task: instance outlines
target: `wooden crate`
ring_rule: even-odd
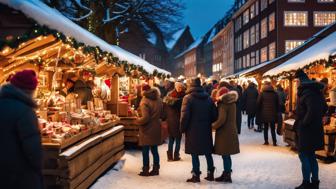
[[[134,124],[133,123],[136,118],[137,117],[121,117],[119,123],[120,124],[124,125],[125,133],[125,137],[124,141],[127,143],[132,143],[137,145],[139,141],[139,126],[138,126]]]
[[[65,188],[73,189],[76,188],[84,188],[90,185],[104,171],[119,159],[124,153],[124,135],[123,126],[118,126],[94,135],[67,149],[62,151],[57,148],[52,148],[48,146],[45,157],[43,174],[45,179],[45,184],[46,188],[58,189]]]

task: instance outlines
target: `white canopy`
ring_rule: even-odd
[[[274,76],[286,71],[288,72],[290,71],[294,71],[307,65],[315,61],[317,61],[323,59],[328,59],[330,55],[336,51],[336,32],[333,32],[328,36],[323,39],[312,46],[303,51],[282,64],[268,71],[263,75],[266,76]]]
[[[120,59],[128,62],[135,65],[142,66],[148,73],[153,73],[155,69],[159,72],[166,74],[170,74],[170,72],[166,71],[155,66],[149,63],[143,59],[117,46],[108,44],[108,43],[76,24],[67,18],[58,11],[48,6],[39,0],[0,0],[0,2],[5,4],[15,9],[23,12],[27,16],[33,19],[41,25],[45,25],[51,29],[54,29],[62,33],[67,36],[72,37],[78,41],[94,47],[96,46],[100,47],[104,51],[109,52]]]

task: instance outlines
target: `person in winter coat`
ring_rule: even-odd
[[[218,118],[212,125],[212,129],[216,130],[214,150],[214,153],[222,156],[224,165],[223,164],[224,170],[221,176],[215,179],[216,181],[221,182],[232,182],[231,176],[232,168],[232,164],[231,155],[236,154],[240,152],[239,147],[239,142],[236,124],[236,107],[235,103],[238,99],[238,95],[236,91],[229,91],[227,88],[223,87],[217,91],[217,96]]]
[[[255,120],[257,108],[258,91],[255,84],[252,81],[248,86],[246,90],[244,92],[242,98],[242,104],[244,104],[245,109],[248,116],[248,127],[249,129],[253,129],[254,127]]]
[[[284,90],[280,84],[277,85],[277,89],[276,91],[278,95],[279,99],[279,109],[277,127],[277,133],[280,134],[281,134],[282,127],[283,123],[283,119],[286,109],[286,103],[287,95]]]
[[[31,70],[24,70],[16,73],[10,80],[10,82],[2,86],[0,90],[0,141],[1,149],[0,164],[1,188],[30,189],[43,189],[42,176],[42,150],[40,134],[37,117],[34,110],[37,106],[32,97],[36,88],[38,83],[35,72]]]
[[[80,100],[81,98],[81,104],[83,105],[87,105],[87,102],[92,100],[93,98],[92,89],[87,82],[88,78],[90,74],[88,72],[84,71],[81,74],[81,78],[77,79],[75,78],[71,78],[76,80],[72,80],[75,81],[73,88],[73,92],[77,94],[79,98]]]
[[[179,161],[180,159],[180,146],[182,135],[180,131],[180,119],[182,102],[183,98],[185,95],[185,88],[183,84],[179,82],[175,82],[175,89],[169,92],[163,101],[164,103],[164,107],[166,118],[166,119],[168,126],[169,141],[168,146],[167,156],[168,161]],[[175,143],[175,149],[174,154],[173,156],[174,141]]]
[[[242,113],[242,101],[241,103],[242,94],[243,90],[241,86],[236,83],[235,81],[231,80],[229,85],[232,87],[228,87],[229,90],[233,90],[237,92],[239,96],[237,101],[236,104],[236,122],[238,134],[242,133],[241,132]]]
[[[183,99],[181,111],[180,127],[182,133],[185,133],[185,152],[192,155],[192,163],[193,167],[192,172],[192,178],[188,179],[187,182],[200,182],[200,168],[199,155],[205,155],[206,157],[208,168],[208,173],[206,179],[212,181],[214,180],[213,174],[215,169],[214,167],[212,155],[213,150],[212,131],[211,124],[216,120],[217,116],[217,111],[215,106],[209,95],[205,91],[201,86],[201,82],[199,78],[191,80],[188,85],[187,95]]]
[[[135,124],[139,125],[139,145],[142,146],[143,164],[142,172],[140,172],[139,176],[152,176],[159,175],[160,164],[160,160],[158,152],[158,145],[161,144],[161,121],[160,119],[164,117],[163,114],[163,105],[162,101],[160,97],[159,90],[155,88],[151,88],[148,84],[143,84],[141,89],[142,91],[142,99],[140,103],[140,107],[141,117],[136,120]],[[153,168],[149,173],[149,149],[152,153],[154,162],[153,164]]]
[[[269,144],[268,139],[268,130],[270,127],[274,147],[275,146],[277,146],[276,134],[275,127],[275,123],[277,122],[279,110],[279,98],[273,87],[270,82],[265,82],[263,89],[260,95],[259,95],[257,103],[258,111],[260,111],[260,120],[264,127],[264,138],[265,142],[264,145],[268,145]]]
[[[324,149],[324,133],[323,128],[322,119],[325,114],[327,110],[327,105],[324,97],[322,92],[321,92],[324,86],[317,82],[310,80],[306,74],[302,70],[298,70],[294,76],[299,79],[299,85],[297,94],[298,98],[298,101],[296,109],[296,117],[294,127],[296,131],[297,135],[297,147],[302,167],[303,183],[295,189],[318,189],[319,187],[318,163],[315,155],[315,151]]]

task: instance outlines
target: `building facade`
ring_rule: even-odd
[[[231,20],[212,40],[213,46],[213,59],[212,72],[214,76],[219,77],[226,76],[230,75],[234,73],[234,39],[233,24]]]
[[[266,62],[280,56],[296,47],[312,36],[326,26],[336,21],[336,4],[335,0],[237,0],[235,6],[237,10],[233,16],[234,28],[234,68],[235,72],[249,68],[264,62]]]

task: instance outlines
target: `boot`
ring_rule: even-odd
[[[173,161],[173,156],[172,151],[167,151],[167,160],[168,162]]]
[[[149,169],[149,167],[148,166],[144,166],[142,169],[142,172],[139,173],[139,176],[147,176],[145,177],[150,176]]]
[[[310,189],[319,189],[319,185],[320,181],[318,180],[312,180],[311,184],[310,185]]]
[[[178,152],[174,152],[174,157],[173,161],[177,161],[181,160],[180,155]]]
[[[200,176],[201,172],[198,173],[192,172],[192,176],[189,180],[188,178],[186,182],[189,182],[196,183],[200,182]]]
[[[310,185],[311,185],[309,182],[303,181],[301,185],[295,188],[296,189],[310,189]]]
[[[153,165],[153,169],[149,172],[149,176],[155,176],[159,175],[159,173],[160,165]]]
[[[224,170],[221,176],[216,178],[215,181],[219,182],[223,182],[232,183],[231,172],[226,172]]]
[[[209,181],[214,181],[214,175],[215,167],[211,168],[213,169],[207,171],[207,177],[203,178]]]

